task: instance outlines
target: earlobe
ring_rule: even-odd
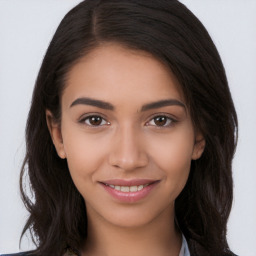
[[[48,129],[52,139],[52,141],[58,154],[60,158],[64,159],[66,158],[66,154],[64,148],[63,140],[62,137],[60,124],[55,120],[52,114],[49,110],[46,110],[46,118]]]
[[[200,158],[204,151],[205,147],[205,140],[203,136],[201,134],[199,137],[198,135],[195,141],[192,157],[193,160],[196,160]]]

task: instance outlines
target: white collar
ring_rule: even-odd
[[[182,237],[182,244],[181,249],[179,255],[180,256],[190,256],[190,254],[187,242],[185,237],[184,236],[183,234]]]

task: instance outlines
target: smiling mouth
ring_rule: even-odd
[[[99,182],[108,193],[114,198],[121,202],[128,203],[134,203],[142,199],[148,195],[149,195],[152,190],[155,189],[160,180],[141,179],[127,180],[114,179],[114,180],[103,181]]]
[[[125,192],[136,192],[141,190],[147,186],[151,184],[150,183],[142,185],[134,186],[123,186],[117,185],[107,184],[103,183],[103,184],[112,188],[118,191]]]
[[[159,180],[139,179],[135,180],[131,180],[127,181],[128,180],[121,180],[117,179],[115,180],[111,180],[100,182],[101,183],[106,186],[111,188],[117,191],[128,193],[131,192],[137,192],[142,190],[148,186],[153,184],[159,182]]]

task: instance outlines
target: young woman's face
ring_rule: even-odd
[[[195,134],[191,119],[178,82],[174,75],[160,62],[148,54],[138,51],[133,51],[115,44],[108,44],[93,50],[71,69],[62,98],[62,119],[60,128],[48,121],[55,146],[60,157],[67,159],[70,172],[75,185],[83,197],[86,203],[88,218],[100,219],[119,226],[128,227],[134,227],[146,224],[163,215],[169,216],[173,214],[175,200],[185,185],[189,174],[191,160],[199,158],[203,150],[204,143],[200,134]]]

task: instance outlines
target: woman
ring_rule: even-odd
[[[54,36],[43,61],[35,87],[26,130],[27,152],[21,176],[21,191],[30,215],[23,232],[30,230],[38,247],[35,251],[20,255],[62,255],[70,253],[84,255],[234,255],[229,249],[226,239],[226,226],[232,203],[232,180],[231,163],[236,143],[237,119],[225,74],[218,52],[204,27],[186,7],[177,1],[115,0],[88,0],[81,3],[65,16]],[[35,202],[30,201],[22,188],[22,177],[27,170],[29,176]]]

